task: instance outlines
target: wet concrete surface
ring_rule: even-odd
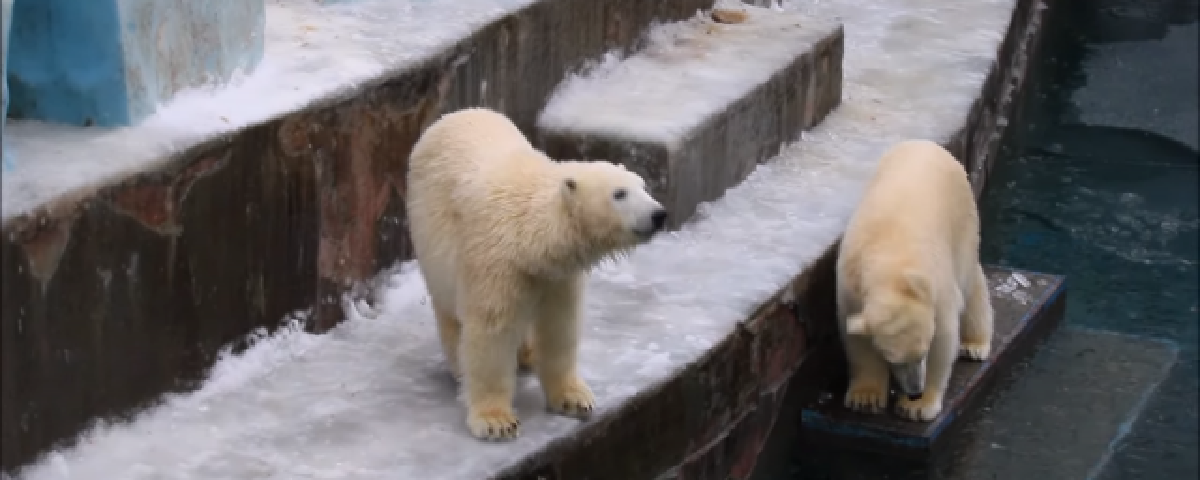
[[[984,225],[983,262],[1069,276],[1070,289],[1064,329],[1022,368],[1014,369],[963,437],[966,444],[940,469],[928,470],[861,457],[843,460],[828,452],[797,452],[798,432],[778,427],[761,460],[756,477],[761,480],[884,478],[1169,480],[1198,478],[1198,398],[1198,254],[1197,59],[1197,0],[1071,0],[1056,2],[1023,112],[992,171],[981,206]],[[859,474],[832,471],[839,461],[858,465]],[[781,416],[779,425],[798,424],[800,420]]]
[[[1111,453],[1112,440],[1128,428],[1130,413],[1141,408],[1149,395],[1162,381],[1178,352],[1172,343],[1074,327],[1058,331],[1032,361],[1010,372],[1010,384],[980,414],[978,419],[963,433],[961,449],[947,468],[955,479],[1088,479]]]

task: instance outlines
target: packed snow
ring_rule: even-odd
[[[596,392],[601,416],[696,360],[835,241],[869,177],[876,157],[891,143],[913,137],[945,140],[960,127],[982,86],[1012,14],[1014,0],[947,1],[943,0],[805,0],[784,3],[784,9],[815,18],[835,18],[845,23],[846,41],[844,102],[826,120],[719,200],[702,207],[703,220],[663,235],[620,262],[599,268],[590,281],[580,365]],[[543,414],[536,380],[525,378],[517,399],[524,435],[514,443],[496,446],[471,439],[438,346],[434,324],[421,279],[410,262],[387,274],[387,288],[377,312],[349,306],[350,320],[321,337],[290,329],[266,338],[243,354],[222,359],[200,391],[171,397],[131,423],[98,428],[83,436],[79,446],[52,452],[21,475],[27,479],[320,479],[486,478],[578,428],[578,421]],[[455,2],[427,2],[462,16]],[[764,41],[758,48],[776,48],[778,42]],[[343,75],[314,68],[313,75]],[[344,69],[341,61],[324,68]]]
[[[746,22],[734,24],[720,24],[701,12],[688,21],[667,24],[652,30],[644,51],[623,59],[612,53],[582,75],[572,75],[559,86],[538,119],[540,130],[598,135],[677,146],[687,134],[766,82],[836,30],[838,25],[825,19],[792,12],[779,12],[763,8],[722,5],[748,12]]]
[[[210,140],[220,139],[248,125],[260,124],[311,105],[352,97],[365,86],[439,55],[457,42],[507,14],[532,4],[535,0],[456,0],[448,3],[423,0],[359,0],[324,5],[313,0],[266,0],[264,59],[250,74],[235,74],[230,85],[206,87],[182,91],[139,125],[122,128],[80,128],[27,120],[9,120],[4,130],[6,152],[11,153],[16,167],[2,175],[2,219],[7,220],[62,197],[78,196],[171,159],[175,153]]]

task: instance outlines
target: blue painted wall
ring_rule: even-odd
[[[236,69],[251,71],[262,58],[265,21],[264,0],[15,0],[8,77],[12,98],[9,117],[31,118],[77,125],[120,126],[134,124],[155,111],[155,107],[183,88],[226,81]]]

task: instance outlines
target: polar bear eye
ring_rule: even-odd
[[[617,189],[613,194],[613,198],[616,200],[622,200],[626,197],[627,193],[628,192],[624,189]]]

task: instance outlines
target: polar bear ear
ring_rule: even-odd
[[[905,271],[902,276],[906,292],[913,297],[924,302],[930,302],[932,299],[932,288],[928,277],[922,273],[914,271]]]
[[[850,315],[846,320],[845,328],[847,334],[856,336],[867,335],[869,329],[866,320],[861,313],[859,314]]]

